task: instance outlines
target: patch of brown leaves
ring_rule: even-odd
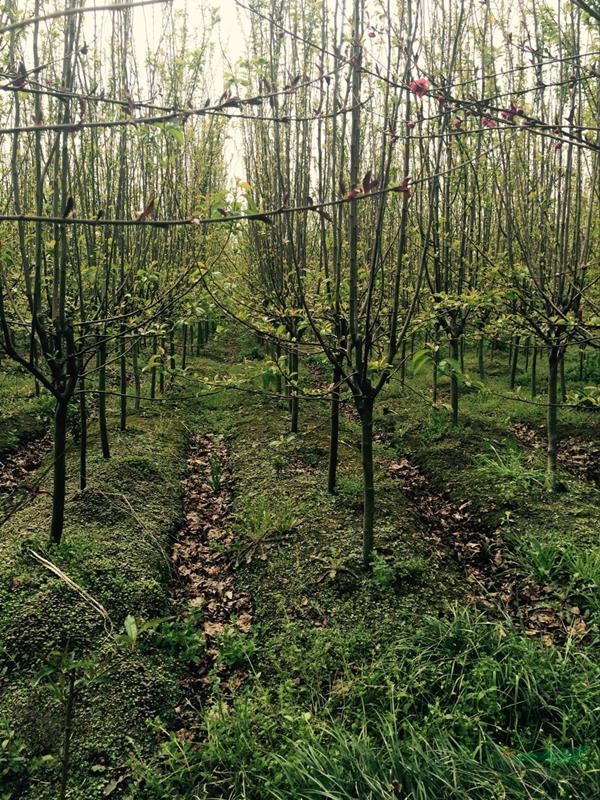
[[[13,494],[22,489],[26,490],[25,480],[40,464],[51,448],[52,442],[52,435],[48,432],[42,436],[23,444],[14,452],[7,454],[0,462],[0,496]]]
[[[576,436],[566,437],[559,442],[558,461],[562,468],[578,477],[600,486],[600,445],[593,442],[586,441]],[[514,423],[513,432],[521,444],[534,449],[539,449],[545,446],[543,435],[534,430],[532,426],[525,423]]]
[[[252,609],[250,597],[236,590],[228,552],[233,539],[230,523],[233,494],[233,483],[227,449],[223,442],[214,437],[197,435],[192,438],[184,482],[184,522],[176,537],[171,558],[176,577],[172,593],[182,603],[201,611],[202,626],[207,642],[205,657],[193,675],[186,680],[186,690],[205,701],[209,694],[212,680],[210,674],[214,669],[218,669],[221,689],[240,684],[241,676],[218,664],[218,650],[215,640],[227,627],[234,626],[243,633],[249,632],[252,624]],[[216,488],[213,483],[218,477],[220,484]]]
[[[542,638],[546,643],[562,641],[569,635],[581,638],[586,632],[586,627],[578,608],[569,606],[563,599],[556,596],[551,587],[541,585],[525,574],[519,564],[511,559],[510,553],[505,547],[498,531],[491,530],[479,516],[471,510],[469,501],[458,505],[443,492],[437,490],[424,472],[406,458],[397,458],[383,465],[387,472],[398,481],[403,492],[416,508],[423,523],[423,530],[431,547],[453,553],[473,587],[473,596],[475,600],[490,609],[501,608],[511,616],[517,628],[529,636]]]

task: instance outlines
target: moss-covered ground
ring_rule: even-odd
[[[43,394],[36,396],[32,377],[4,362],[0,368],[0,458],[5,454],[14,451],[20,443],[30,441],[42,435],[46,428],[52,411],[52,404],[49,397]]]
[[[597,523],[600,500],[598,486],[565,470],[561,475],[566,491],[550,496],[543,488],[543,448],[527,447],[512,433],[512,424],[525,422],[537,432],[543,424],[544,407],[508,399],[506,364],[491,365],[486,394],[464,388],[459,428],[451,427],[446,410],[430,408],[426,370],[410,378],[410,390],[392,382],[378,404],[377,429],[385,434],[376,447],[378,514],[374,569],[365,572],[360,561],[361,508],[359,430],[353,419],[343,418],[337,495],[326,492],[328,425],[326,404],[317,399],[302,401],[300,434],[290,437],[284,402],[255,392],[260,382],[245,381],[242,388],[211,392],[197,381],[222,377],[239,382],[262,370],[257,347],[225,332],[196,357],[166,402],[131,418],[127,433],[112,432],[113,459],[103,462],[92,429],[89,489],[79,494],[73,455],[64,545],[49,552],[45,545],[49,498],[42,493],[3,527],[0,543],[0,639],[2,655],[0,713],[7,743],[0,762],[7,798],[56,799],[69,669],[78,676],[68,798],[192,799],[443,800],[454,798],[590,798],[600,795],[598,746],[600,579]],[[240,685],[221,688],[218,673],[211,675],[210,702],[202,704],[182,688],[194,665],[181,660],[199,630],[170,600],[168,558],[171,534],[179,519],[187,436],[192,432],[222,435],[231,456],[235,487],[235,539],[229,554],[235,566],[236,589],[252,594],[253,630],[239,641],[221,640],[224,657],[246,673]],[[460,504],[469,500],[491,529],[499,529],[511,558],[537,580],[563,592],[585,623],[565,644],[547,644],[482,609],[451,549],[431,545],[419,511],[385,469],[388,460],[410,458],[447,497]],[[562,433],[598,442],[598,427],[591,413],[566,409],[561,416]],[[44,555],[103,606],[111,622],[31,556],[31,551]],[[176,615],[178,627],[157,623],[134,639],[123,634],[126,616],[142,621]],[[82,662],[71,666],[50,653],[67,648]],[[184,736],[178,718],[184,708],[187,727]]]

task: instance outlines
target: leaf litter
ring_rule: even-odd
[[[220,437],[209,435],[194,435],[191,440],[186,473],[183,482],[183,522],[176,535],[171,557],[175,577],[172,589],[173,596],[180,605],[198,614],[199,624],[206,643],[203,658],[182,681],[187,699],[204,704],[210,704],[213,685],[218,684],[221,694],[227,696],[228,689],[238,688],[244,678],[243,666],[224,663],[220,658],[219,637],[228,632],[247,634],[252,629],[253,611],[250,595],[236,589],[230,553],[234,537],[232,526],[233,480],[227,447]],[[190,735],[189,728],[194,723],[182,713],[180,735],[187,739]]]

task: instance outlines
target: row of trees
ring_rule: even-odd
[[[59,542],[63,525],[67,407],[77,398],[84,430],[90,393],[96,396],[103,452],[110,454],[106,421],[107,365],[119,364],[120,428],[127,424],[128,379],[133,375],[138,398],[141,367],[151,371],[153,397],[161,359],[174,358],[174,330],[191,331],[212,305],[238,320],[270,341],[277,392],[288,396],[292,432],[301,424],[299,397],[313,381],[303,366],[303,354],[318,352],[331,369],[329,491],[335,491],[341,401],[351,396],[361,422],[364,489],[363,556],[370,562],[374,539],[373,424],[375,404],[387,384],[402,375],[416,342],[432,367],[434,401],[442,346],[448,346],[451,418],[458,422],[462,348],[467,341],[479,345],[481,380],[485,339],[512,341],[514,374],[519,353],[532,346],[548,364],[548,489],[556,489],[560,368],[569,347],[595,346],[598,321],[598,160],[599,156],[597,30],[578,5],[553,8],[542,2],[490,6],[470,0],[362,4],[361,0],[303,3],[263,0],[237,4],[247,32],[247,53],[236,63],[218,100],[205,80],[214,18],[206,17],[202,41],[190,45],[187,19],[166,14],[156,54],[144,61],[135,53],[134,2],[109,14],[108,52],[87,44],[88,27],[76,2],[54,20],[21,25],[13,0],[0,23],[9,33],[1,110],[10,163],[1,175],[5,205],[0,304],[3,349],[56,398],[52,539]],[[223,154],[227,134],[244,159],[246,178],[234,186],[225,174]],[[31,17],[44,16],[38,0]]]
[[[485,337],[512,342],[512,386],[519,353],[532,345],[547,358],[548,490],[557,489],[557,444],[560,368],[569,347],[596,346],[598,265],[593,256],[598,243],[598,109],[597,34],[577,6],[554,9],[543,3],[508,5],[493,14],[486,2],[379,3],[367,12],[361,2],[322,5],[274,3],[252,5],[248,57],[238,65],[237,84],[257,92],[316,77],[271,106],[278,120],[248,120],[243,128],[248,187],[254,206],[300,209],[269,219],[234,241],[236,295],[215,291],[222,307],[275,340],[280,366],[293,397],[299,384],[299,352],[318,350],[331,365],[329,491],[335,491],[340,393],[345,390],[352,397],[361,422],[364,489],[363,555],[368,563],[373,545],[375,503],[373,479],[373,409],[385,385],[402,373],[417,336],[433,369],[434,399],[442,344],[448,347],[451,419],[458,423],[462,348],[465,340],[479,343],[481,377]],[[291,430],[298,429],[298,403],[291,401]]]
[[[60,542],[64,524],[68,409],[75,403],[80,407],[80,486],[85,489],[87,433],[91,397],[96,406],[103,456],[111,457],[106,402],[113,392],[119,399],[119,428],[126,429],[129,393],[140,408],[142,370],[150,372],[149,400],[164,389],[165,372],[174,372],[174,339],[178,329],[195,331],[197,343],[204,337],[211,310],[200,290],[201,271],[218,252],[223,231],[212,235],[196,226],[154,226],[158,217],[206,216],[223,187],[223,125],[219,116],[186,118],[182,112],[192,101],[210,56],[208,33],[212,19],[206,19],[205,37],[197,43],[188,39],[186,16],[165,15],[156,53],[145,62],[146,74],[136,53],[134,27],[135,1],[104,17],[102,27],[87,24],[77,2],[68,3],[64,14],[45,21],[40,0],[35,0],[31,25],[17,25],[22,11],[15,2],[4,5],[2,24],[11,29],[3,52],[5,81],[1,101],[5,157],[1,192],[16,221],[4,221],[0,289],[1,346],[7,355],[32,374],[36,385],[51,393],[55,402],[51,541]],[[107,373],[118,368],[118,386],[107,383]]]

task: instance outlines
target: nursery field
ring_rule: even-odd
[[[600,0],[220,0],[112,0],[101,5],[75,0],[0,1],[0,800],[596,800],[600,788]]]

